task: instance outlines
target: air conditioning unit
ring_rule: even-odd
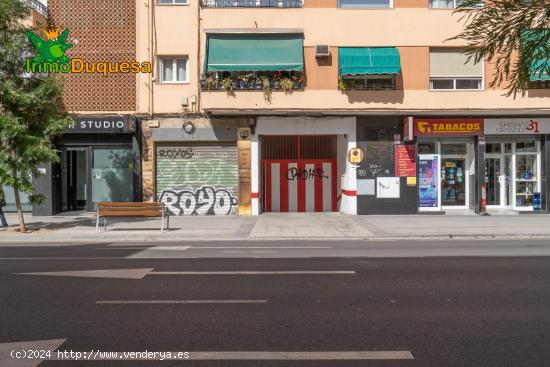
[[[330,49],[328,45],[316,45],[315,48],[315,57],[329,57],[330,55]]]

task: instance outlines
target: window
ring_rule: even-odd
[[[177,5],[188,4],[188,0],[158,0],[158,4],[167,5]]]
[[[430,8],[441,9],[453,9],[459,6],[463,1],[464,0],[430,0]]]
[[[395,75],[346,75],[342,76],[342,80],[347,90],[395,90]]]
[[[475,64],[472,60],[468,61],[468,56],[462,53],[463,49],[430,49],[430,90],[479,90],[483,89],[483,67],[482,63]]]
[[[536,81],[531,81],[529,87],[531,89],[550,89],[550,80],[540,80]]]
[[[393,8],[393,0],[339,0],[338,4],[339,8]]]
[[[188,58],[161,58],[159,63],[160,71],[159,69],[160,78],[161,83],[181,83],[188,82]]]

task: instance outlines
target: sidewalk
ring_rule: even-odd
[[[482,216],[471,215],[465,216],[453,215],[437,216],[416,215],[410,216],[354,216],[335,213],[270,213],[255,217],[224,216],[192,217],[170,217],[170,230],[160,233],[160,219],[131,219],[117,218],[110,220],[106,232],[101,228],[96,234],[94,214],[85,213],[80,215],[70,216],[36,217],[26,216],[27,226],[30,233],[22,235],[17,232],[17,217],[12,214],[7,215],[7,220],[11,225],[9,229],[0,229],[0,243],[27,242],[110,241],[172,241],[176,242],[226,240],[334,240],[357,239],[373,240],[378,239],[408,239],[412,238],[429,239],[474,238],[550,238],[550,215]]]

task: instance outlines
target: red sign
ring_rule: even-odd
[[[431,118],[427,119],[419,118],[414,118],[414,132],[415,136],[479,136],[484,134],[484,120],[480,118],[464,119],[445,119]]]
[[[416,147],[413,145],[395,145],[395,168],[396,176],[405,177],[416,177]]]

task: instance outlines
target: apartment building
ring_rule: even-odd
[[[549,76],[533,76],[532,90],[514,99],[504,96],[504,86],[489,87],[495,67],[491,62],[467,63],[462,40],[448,40],[461,32],[463,25],[453,12],[456,0],[212,0],[167,0],[96,2],[50,0],[53,13],[80,41],[73,54],[90,51],[85,57],[128,58],[152,63],[152,72],[119,77],[68,76],[66,92],[68,109],[82,121],[104,121],[111,127],[122,121],[121,129],[109,130],[94,127],[70,134],[76,138],[67,143],[67,172],[77,178],[86,177],[83,200],[75,206],[89,208],[101,200],[162,200],[173,215],[257,215],[264,212],[339,212],[351,214],[405,214],[480,211],[482,206],[512,212],[530,212],[548,207],[550,156],[550,93]],[[69,173],[72,167],[86,166],[87,174]],[[74,195],[74,189],[60,189],[60,196]],[[70,176],[61,176],[61,182],[70,181]]]

